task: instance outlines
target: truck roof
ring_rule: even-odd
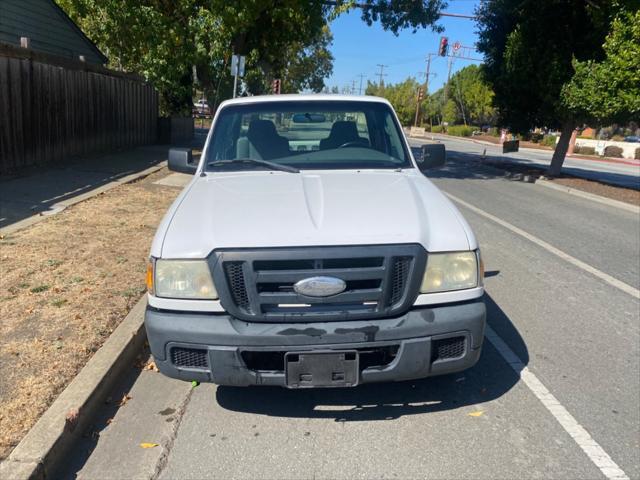
[[[269,95],[264,95],[241,97],[224,101],[221,106],[240,104],[260,103],[278,101],[278,102],[297,101],[348,101],[367,102],[390,104],[386,99],[380,97],[365,95],[351,95],[323,94],[291,94]]]

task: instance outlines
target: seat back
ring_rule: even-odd
[[[326,138],[321,140],[319,146],[321,150],[333,149],[350,142],[364,142],[368,143],[367,139],[359,136],[356,123],[352,121],[337,121],[333,123],[329,136]]]
[[[249,152],[251,158],[267,160],[289,156],[290,154],[288,140],[277,133],[275,126],[270,120],[252,120],[249,125],[247,136],[249,144]]]

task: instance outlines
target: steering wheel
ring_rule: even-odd
[[[339,148],[358,147],[371,148],[367,143],[366,141],[362,140],[353,140],[355,141],[350,141],[343,144],[338,147]]]

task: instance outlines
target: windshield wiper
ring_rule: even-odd
[[[213,167],[236,164],[250,164],[262,166],[275,170],[287,172],[292,173],[299,173],[299,169],[292,167],[268,161],[249,158],[236,158],[238,159],[233,159],[217,161],[208,163],[207,166]]]

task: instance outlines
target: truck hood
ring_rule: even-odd
[[[231,248],[390,244],[397,243],[419,243],[428,251],[451,251],[473,249],[477,246],[471,230],[455,207],[431,182],[415,169],[400,171],[339,171],[305,172],[296,174],[273,171],[219,173],[195,178],[175,202],[159,228],[152,250],[152,255],[164,258],[204,258],[215,248]]]

